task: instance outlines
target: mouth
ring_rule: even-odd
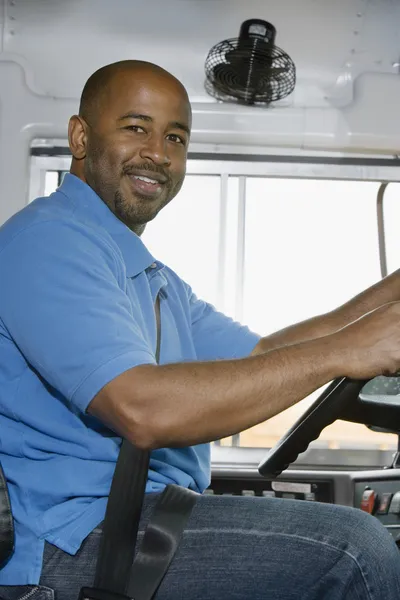
[[[146,196],[151,197],[156,197],[161,193],[164,186],[166,182],[163,178],[162,182],[161,179],[158,175],[157,179],[142,175],[129,175],[130,180],[134,191]]]

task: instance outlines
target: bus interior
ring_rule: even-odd
[[[264,336],[288,325],[332,309],[400,266],[400,1],[389,0],[119,0],[0,0],[0,224],[35,198],[54,192],[69,168],[71,157],[67,137],[68,118],[77,111],[81,89],[89,75],[104,64],[131,58],[154,62],[174,74],[187,88],[194,113],[185,184],[177,197],[146,230],[142,237],[150,250],[190,283],[197,295]],[[269,421],[212,444],[212,481],[205,493],[288,498],[311,502],[328,502],[360,508],[374,515],[400,541],[400,379],[379,377],[370,382],[335,381]],[[255,53],[267,43],[276,49],[266,77],[254,61],[233,54],[246,37]]]

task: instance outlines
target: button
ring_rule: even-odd
[[[391,501],[389,509],[389,513],[399,515],[400,513],[400,492],[396,492],[393,497]]]
[[[315,493],[311,492],[304,494],[304,500],[308,501],[312,501],[312,502],[316,500],[316,498]]]
[[[377,512],[377,514],[382,514],[380,515],[386,514],[388,513],[390,502],[393,495],[392,493],[383,493],[381,497],[380,503]]]
[[[255,496],[255,491],[253,490],[242,490],[241,495],[244,496]]]
[[[151,264],[150,267],[150,268],[154,269],[158,266],[157,265],[155,262]]]
[[[373,514],[374,512],[377,500],[377,495],[374,490],[369,489],[365,489],[362,495],[360,509],[370,514]]]
[[[287,499],[295,500],[296,498],[296,494],[294,493],[282,492],[281,497]]]
[[[262,496],[265,497],[275,497],[275,491],[271,490],[265,490],[263,491],[262,492]]]

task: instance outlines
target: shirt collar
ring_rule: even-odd
[[[75,213],[78,217],[82,212],[85,219],[94,223],[102,225],[113,239],[118,246],[123,257],[126,267],[126,272],[128,277],[135,277],[156,262],[140,238],[123,223],[114,214],[90,186],[74,175],[67,173],[57,191],[63,193],[75,206]]]

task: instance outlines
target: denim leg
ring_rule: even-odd
[[[55,594],[53,590],[44,586],[28,585],[22,586],[0,586],[0,600],[55,600]]]
[[[157,595],[157,600],[243,600],[393,600],[400,600],[400,554],[391,537],[376,519],[356,509],[309,502],[274,499],[218,496],[201,496],[194,509],[177,553]],[[48,544],[46,544],[41,584],[56,590],[56,600],[76,600],[80,586],[92,584],[101,530],[95,530],[86,540],[76,556],[72,557]],[[141,528],[145,526],[155,501],[154,496],[146,497]]]

